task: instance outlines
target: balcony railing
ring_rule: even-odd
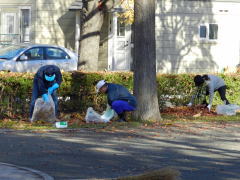
[[[1,47],[13,44],[20,43],[20,34],[0,34],[0,47]]]

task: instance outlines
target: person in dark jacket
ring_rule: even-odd
[[[58,113],[58,100],[56,91],[59,87],[61,85],[62,79],[62,75],[60,70],[59,67],[58,67],[54,65],[47,65],[42,67],[37,71],[37,72],[34,77],[33,84],[32,97],[30,107],[30,119],[31,119],[33,114],[35,102],[37,98],[42,97],[45,102],[47,102],[49,101],[48,94],[50,94],[51,95],[55,105],[55,114],[57,117]]]
[[[107,94],[108,103],[111,107],[118,115],[120,119],[117,121],[122,122],[126,121],[125,116],[125,112],[129,111],[133,111],[136,110],[137,103],[136,102],[136,98],[123,86],[118,84],[108,83],[104,80],[102,80],[98,82],[96,86],[97,92]]]

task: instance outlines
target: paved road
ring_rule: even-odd
[[[110,178],[134,174],[138,174],[143,172],[168,166],[175,167],[181,171],[183,180],[240,180],[240,123],[220,124],[207,123],[201,124],[191,124],[176,124],[170,127],[162,127],[154,128],[146,127],[137,129],[116,131],[112,132],[97,132],[93,130],[82,129],[78,130],[53,131],[49,132],[45,131],[24,131],[0,130],[0,162],[9,163],[31,168],[42,171],[58,179],[74,179],[83,178],[87,179],[94,178]]]
[[[3,180],[53,180],[53,178],[46,174],[42,172],[35,170],[34,170],[30,168],[21,167],[10,164],[4,163],[0,163],[0,179]]]

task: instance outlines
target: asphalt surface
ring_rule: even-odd
[[[57,179],[80,179],[103,178],[113,178],[123,176],[140,174],[146,171],[154,170],[169,166],[176,168],[181,172],[181,179],[186,180],[240,180],[240,123],[220,124],[211,123],[191,124],[187,123],[185,124],[176,124],[172,126],[164,127],[146,127],[135,129],[128,129],[110,132],[90,130],[88,129],[48,131],[30,131],[0,130],[0,162],[8,163],[35,169],[44,172]]]
[[[12,164],[0,163],[0,179],[3,180],[53,180],[53,178],[46,174],[42,172],[29,168],[22,167],[13,165]]]

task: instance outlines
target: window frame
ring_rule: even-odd
[[[117,35],[116,33],[117,37],[125,37],[126,35],[126,25],[123,21],[121,24],[121,19],[123,18],[117,17],[117,33],[116,31]],[[123,31],[124,35],[120,34],[123,32],[120,30],[125,30]]]
[[[44,62],[46,60],[70,60],[71,58],[71,56],[64,50],[60,48],[56,47],[44,47],[44,60],[43,58]],[[68,57],[67,59],[48,59],[47,54],[47,50],[48,48],[60,50],[64,52]]]
[[[218,34],[219,30],[219,25],[216,23],[209,23],[208,26],[208,30],[209,28],[208,33],[209,31],[208,38],[210,41],[217,41],[219,37],[218,36],[219,32]],[[217,38],[215,39],[210,39],[210,25],[217,25]]]
[[[30,6],[20,6],[18,12],[19,10],[19,30],[21,37],[21,42],[26,43],[31,42],[31,38],[32,24],[32,7]],[[23,34],[22,23],[21,25],[22,21],[22,16],[21,18],[22,14],[22,10],[29,10],[29,29],[30,27],[29,35],[29,41],[23,41],[22,36],[23,36],[22,32]]]
[[[32,48],[29,48],[24,51],[18,56],[17,61],[21,62],[26,61],[28,62],[33,61],[37,61],[41,60],[39,61],[44,60],[44,47],[30,47]],[[42,49],[43,52],[42,59],[34,59],[20,60],[20,58],[23,54],[24,56],[26,52],[32,50],[33,49],[37,49],[38,48],[41,49],[39,48],[43,48]]]
[[[198,30],[198,34],[200,39],[202,40],[206,40],[208,37],[208,28],[206,24],[200,24]],[[206,27],[206,37],[201,37],[201,27],[204,27],[202,26]]]
[[[17,24],[18,20],[18,18],[17,20],[18,16],[17,12],[1,12],[1,23],[2,23],[0,28],[1,34],[17,34],[18,30]],[[9,24],[7,24],[7,16],[12,16],[14,20],[13,23],[13,33],[8,32],[7,28]]]
[[[217,23],[203,23],[205,24],[200,24],[198,27],[198,37],[200,40],[201,41],[217,42],[219,38],[219,24]],[[213,25],[211,24],[216,25],[217,25],[218,29],[217,35],[217,39],[210,39],[210,25]],[[206,28],[206,37],[204,38],[199,35],[201,35],[200,32],[201,34],[200,28],[201,30],[201,26],[205,26]]]

